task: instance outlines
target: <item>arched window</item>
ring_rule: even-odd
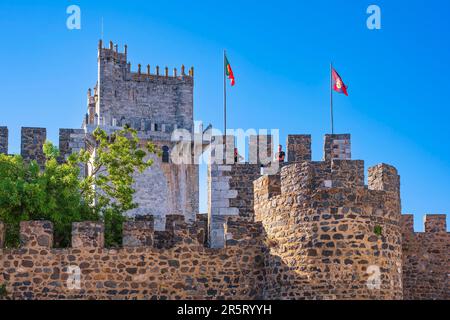
[[[170,159],[169,152],[169,147],[167,146],[163,146],[162,149],[163,153],[162,151],[162,162],[165,163],[169,163],[169,157]]]

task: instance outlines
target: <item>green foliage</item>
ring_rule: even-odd
[[[128,127],[109,136],[103,130],[97,129],[93,134],[95,151],[95,157],[84,149],[78,154],[71,155],[65,163],[58,163],[59,151],[51,142],[46,142],[42,148],[46,157],[45,167],[41,170],[36,162],[27,163],[19,156],[12,156],[0,155],[0,220],[6,224],[7,230],[5,242],[7,247],[15,247],[19,245],[19,227],[20,221],[33,220],[48,220],[53,222],[55,231],[55,246],[67,247],[70,243],[71,226],[73,222],[102,220],[105,224],[105,241],[108,246],[119,246],[121,242],[122,223],[125,219],[123,213],[138,206],[133,201],[133,195],[135,191],[132,187],[134,180],[132,175],[135,171],[142,172],[152,164],[152,160],[145,160],[147,153],[155,153],[155,147],[151,144],[147,144],[142,150],[136,131]],[[80,167],[88,167],[89,174],[85,177],[80,177]]]
[[[378,236],[382,236],[382,227],[379,225],[378,225],[374,227],[374,233]]]
[[[0,287],[0,298],[4,298],[7,297],[8,293],[7,294],[6,284],[1,284]]]

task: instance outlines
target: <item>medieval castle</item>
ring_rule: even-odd
[[[183,128],[194,135],[193,106],[194,69],[174,71],[170,76],[167,68],[152,73],[150,66],[133,72],[127,58],[127,46],[123,53],[111,42],[106,49],[100,40],[98,50],[98,80],[94,90],[89,89],[87,110],[81,129],[60,129],[59,145],[62,159],[88,146],[89,136],[97,126],[111,133],[127,124],[136,129],[142,141],[151,141],[163,150],[162,157],[154,157],[154,165],[142,174],[136,176],[136,200],[140,207],[129,213],[130,217],[146,216],[146,219],[132,219],[124,224],[123,246],[119,248],[104,248],[104,227],[99,222],[80,222],[73,225],[71,248],[53,248],[53,225],[45,221],[21,222],[21,249],[4,249],[4,224],[0,223],[0,284],[5,284],[10,298],[15,299],[450,299],[450,236],[447,231],[445,215],[426,215],[424,233],[413,231],[413,215],[401,215],[400,178],[396,169],[386,163],[370,167],[366,186],[363,160],[351,160],[351,142],[349,134],[325,135],[322,162],[311,161],[311,135],[289,135],[287,143],[288,159],[276,174],[265,174],[260,159],[247,163],[233,162],[234,136],[225,137],[224,163],[211,163],[208,167],[208,215],[199,214],[199,169],[197,164],[174,164],[169,154],[174,146],[172,131]],[[22,128],[21,153],[24,158],[43,164],[42,146],[46,138],[46,130],[42,128]],[[259,156],[264,140],[269,154],[273,149],[271,136],[250,136],[249,147]],[[8,129],[0,126],[0,153],[8,153]]]

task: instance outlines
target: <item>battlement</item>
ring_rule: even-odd
[[[0,126],[0,155],[1,153],[5,154],[8,154],[8,128],[3,126]]]
[[[327,134],[324,136],[323,153],[323,161],[342,160],[351,160],[351,134]],[[288,135],[286,145],[287,145],[288,163],[307,161],[311,161],[312,157],[311,144],[312,140],[311,135],[297,134]]]
[[[21,154],[23,158],[27,161],[35,160],[41,166],[43,166],[45,162],[45,157],[43,151],[43,146],[46,140],[47,133],[45,128],[38,128],[22,127],[21,132]]]
[[[382,164],[369,168],[369,186],[364,186],[364,161],[360,160],[332,160],[329,162],[318,162],[306,161],[286,164],[282,166],[281,173],[274,175],[265,175],[255,181],[255,190],[258,190],[261,197],[270,198],[278,195],[295,193],[300,194],[311,194],[315,192],[332,189],[367,189],[370,191],[379,191],[399,193],[399,177],[395,168],[386,164]]]
[[[155,231],[153,217],[149,216],[142,220],[124,222],[123,229],[123,241],[122,243],[124,248],[135,248],[152,247],[162,249],[168,249],[180,243],[191,243],[201,246],[205,246],[206,226],[206,216],[198,216],[194,223],[186,223],[183,215],[169,215],[166,219],[166,231]],[[53,248],[53,224],[49,221],[22,221],[20,224],[20,243],[22,249],[41,249],[45,248],[49,249]],[[89,250],[97,248],[105,248],[104,240],[105,232],[103,222],[85,222],[73,223],[72,227],[71,248]],[[0,249],[3,247],[6,228],[4,223],[0,222]]]
[[[47,132],[46,128],[30,127],[21,127],[21,155],[26,162],[34,160],[42,167],[45,163],[45,157],[43,151],[43,146],[46,141],[47,136]],[[86,138],[86,133],[84,129],[59,129],[59,139],[60,161],[64,161],[71,154],[86,148],[85,140]],[[8,138],[8,127],[0,127],[0,152],[3,153],[8,154],[8,146],[7,142]]]
[[[123,126],[127,124],[138,124],[132,127],[141,130],[143,126],[148,131],[148,125],[162,123],[168,128],[181,128],[193,131],[193,87],[194,71],[193,67],[187,72],[183,64],[179,70],[175,68],[170,75],[168,66],[163,69],[156,65],[155,72],[151,72],[151,66],[137,65],[137,70],[132,71],[131,63],[127,61],[128,49],[126,45],[123,53],[118,51],[118,46],[111,41],[108,48],[103,48],[103,44],[100,40],[98,58],[99,71],[94,99],[88,99],[87,115],[84,122],[90,124],[97,124],[109,126]],[[155,127],[155,131],[160,131],[159,127]]]
[[[447,216],[444,214],[428,214],[424,216],[424,233],[444,233],[448,232],[447,229],[447,225],[446,220]],[[401,221],[402,231],[405,235],[415,233],[414,228],[414,216],[411,214],[403,214],[401,217]]]
[[[99,40],[98,57],[99,61],[111,62],[122,67],[127,72],[123,74],[127,80],[138,81],[153,81],[160,80],[173,81],[170,83],[176,83],[175,80],[182,81],[191,81],[194,76],[194,67],[190,68],[187,73],[184,65],[182,65],[180,69],[174,68],[173,69],[170,75],[168,66],[163,69],[158,66],[155,67],[155,70],[152,74],[150,65],[145,66],[145,70],[143,70],[144,66],[140,64],[137,65],[137,71],[131,71],[131,64],[128,60],[128,46],[125,44],[123,52],[119,52],[118,45],[110,41],[108,48],[104,47],[102,40]]]
[[[134,220],[124,222],[123,227],[123,235],[122,248],[138,248],[151,247],[157,249],[169,249],[182,243],[206,247],[207,216],[198,214],[196,218],[195,222],[186,222],[184,215],[168,215],[166,218],[166,224],[165,231],[157,231],[154,227],[154,216],[148,216]],[[23,249],[53,249],[53,224],[49,221],[22,221],[20,224],[20,247]],[[84,222],[73,223],[72,227],[71,248],[78,249],[89,250],[99,248],[105,248],[104,240],[105,234],[104,225],[99,222],[88,221]],[[224,219],[223,222],[227,235],[227,247],[238,244],[242,244],[242,241],[249,243],[253,241],[261,234],[261,230],[256,226],[249,226],[253,223],[240,219]],[[0,222],[0,251],[4,244],[4,238],[6,230],[4,223]]]
[[[425,300],[446,300],[450,299],[450,294],[448,278],[450,255],[449,244],[450,246],[450,234],[447,230],[446,221],[446,215],[442,214],[433,214],[424,216],[424,232],[415,232],[413,215],[409,214],[401,215],[402,245],[402,253],[404,298],[410,300],[424,299]]]
[[[8,298],[17,299],[192,299],[261,299],[264,294],[264,248],[261,225],[242,221],[232,221],[226,222],[227,233],[234,236],[227,241],[227,249],[211,249],[204,246],[205,216],[199,216],[195,224],[186,225],[182,217],[174,215],[167,218],[167,226],[170,231],[164,232],[153,231],[152,219],[128,222],[124,226],[124,246],[120,248],[103,248],[103,226],[95,222],[74,223],[72,247],[63,249],[51,248],[52,224],[44,221],[21,223],[21,237],[24,241],[21,249],[3,249],[0,245],[0,282],[6,286]],[[0,221],[0,243],[2,239],[4,227]]]

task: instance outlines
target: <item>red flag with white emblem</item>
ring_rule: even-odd
[[[333,67],[332,69],[332,73],[333,85],[332,83],[333,89],[334,91],[345,94],[347,97],[348,95],[347,89],[349,88],[344,84],[344,83],[342,79],[335,69]]]

